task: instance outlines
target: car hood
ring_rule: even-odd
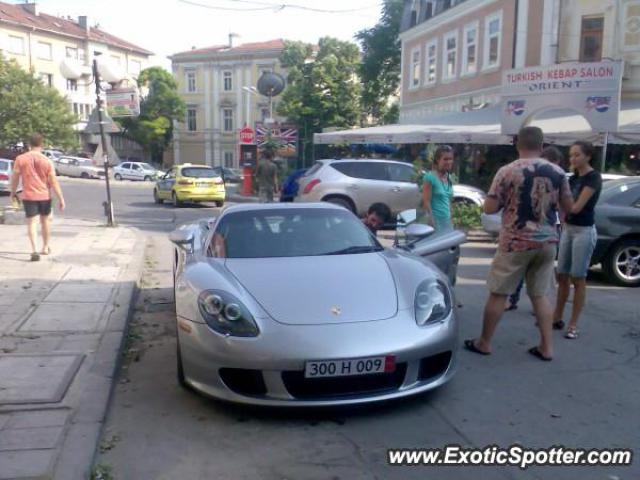
[[[395,281],[389,267],[379,253],[364,254],[260,259],[227,259],[225,266],[275,321],[281,323],[295,325],[310,325],[384,320],[397,314],[397,297]]]

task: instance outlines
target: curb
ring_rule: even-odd
[[[71,417],[54,469],[52,478],[56,480],[82,479],[89,478],[98,449],[98,443],[102,435],[106,417],[114,390],[114,381],[122,358],[121,353],[129,320],[136,299],[146,248],[140,253],[135,255],[118,278],[119,286],[113,302],[113,309],[109,312],[107,325],[94,356],[87,382],[80,397],[78,407]],[[137,238],[143,238],[136,229],[128,229],[134,232]]]

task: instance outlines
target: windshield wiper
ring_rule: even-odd
[[[341,255],[352,254],[367,253],[376,252],[384,249],[381,247],[369,245],[370,246],[354,246],[348,247],[344,249],[332,252],[327,253],[324,255]]]

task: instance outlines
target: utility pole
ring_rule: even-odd
[[[102,109],[103,107],[103,102],[101,97],[100,76],[98,68],[97,59],[94,58],[93,63],[93,74],[95,82],[96,100],[96,104],[103,157],[103,163],[105,175],[107,198],[105,206],[105,213],[107,217],[107,227],[114,227],[114,217],[113,206],[111,196],[109,174],[109,166],[106,134],[104,129]]]

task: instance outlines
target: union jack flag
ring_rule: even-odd
[[[295,155],[297,150],[298,138],[298,130],[295,125],[287,124],[273,124],[272,126],[268,126],[262,123],[256,123],[256,141],[258,148],[262,148],[269,141],[274,142],[280,145],[280,150],[284,150],[289,155]]]

